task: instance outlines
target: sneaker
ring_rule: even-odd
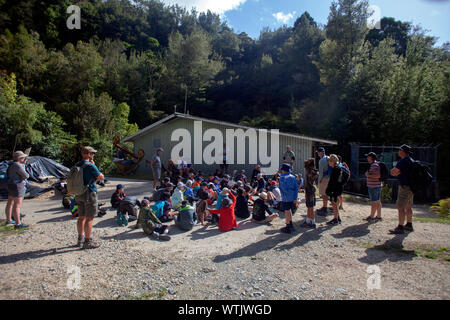
[[[365,221],[371,222],[376,218],[373,218],[369,216],[369,217],[362,219]]]
[[[289,226],[285,226],[287,227],[283,227],[280,231],[283,233],[291,234],[292,232]]]
[[[301,228],[305,228],[316,229],[316,224],[311,222],[309,223],[308,224],[305,220],[300,226]]]
[[[169,235],[165,234],[160,234],[159,236],[159,240],[169,241],[171,238]]]
[[[405,233],[404,228],[403,226],[397,226],[397,228],[390,230],[388,231],[392,234],[403,234]]]
[[[339,224],[339,220],[335,218],[327,222],[327,225],[335,225]]]
[[[82,249],[94,249],[99,247],[100,245],[92,240],[92,238],[90,239],[86,239],[84,242]]]
[[[78,236],[77,246],[76,244],[76,246],[81,248],[83,245],[84,240],[84,236]]]
[[[22,223],[19,224],[14,226],[14,229],[24,229],[29,228],[29,226]]]
[[[158,240],[160,238],[160,234],[154,231],[151,233],[151,235],[153,238]]]
[[[5,226],[15,226],[16,224],[17,223],[13,220],[10,221],[5,223]]]
[[[407,224],[403,226],[404,231],[413,232],[414,230],[412,224],[413,223],[407,223]]]

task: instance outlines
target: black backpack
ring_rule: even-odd
[[[417,160],[413,160],[410,165],[407,177],[408,184],[411,189],[411,191],[415,194],[421,191],[425,191],[431,184],[433,179],[430,168],[426,165]]]
[[[385,163],[381,162],[378,162],[380,169],[380,180],[381,182],[385,182],[389,178],[390,174],[388,169]]]
[[[338,179],[338,183],[344,186],[349,182],[350,178],[350,171],[343,165],[339,165],[340,169],[340,174]]]

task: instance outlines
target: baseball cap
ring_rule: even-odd
[[[400,147],[399,148],[399,149],[404,151],[405,152],[409,154],[412,154],[412,148],[409,146],[405,144]]]
[[[185,186],[182,182],[178,182],[177,185],[178,189],[180,187],[184,187]]]
[[[213,180],[220,180],[220,178],[216,176],[215,176]]]
[[[223,196],[224,196],[228,194],[229,190],[228,188],[223,188],[221,192],[219,193]]]
[[[275,181],[271,181],[271,185],[276,185],[278,183]]]
[[[372,152],[367,153],[369,154],[365,154],[366,157],[370,157],[369,156],[376,160],[377,158],[377,157],[376,153]]]
[[[321,152],[325,153],[325,149],[323,147],[319,147],[317,150],[317,152]]]
[[[116,190],[122,189],[125,187],[121,184],[119,184],[116,186]]]
[[[82,148],[82,153],[85,154],[91,153],[95,153],[98,151],[93,148],[89,146],[86,146]]]
[[[158,152],[159,151],[164,152],[163,148],[159,148],[155,151]]]
[[[259,194],[259,197],[265,200],[267,199],[267,193],[263,192]]]
[[[290,172],[291,168],[292,167],[288,164],[283,164],[280,171],[283,171]]]

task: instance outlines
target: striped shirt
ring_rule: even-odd
[[[376,187],[381,187],[382,185],[381,181],[379,178],[369,177],[371,176],[367,177],[367,187],[371,188]],[[380,176],[381,172],[380,171],[380,167],[378,162],[374,162],[370,165],[369,174],[369,175],[374,176]]]

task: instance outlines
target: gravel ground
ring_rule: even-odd
[[[293,219],[298,230],[292,235],[281,234],[279,230],[284,224],[282,219],[275,220],[272,226],[256,225],[247,220],[238,221],[239,229],[221,234],[215,226],[204,227],[197,225],[191,232],[181,232],[174,225],[171,229],[172,241],[162,242],[146,237],[141,230],[133,230],[134,222],[128,227],[118,227],[115,222],[115,211],[109,210],[106,216],[94,219],[94,238],[99,240],[101,248],[94,250],[82,250],[74,247],[77,238],[76,221],[61,205],[60,197],[51,194],[36,200],[25,200],[22,211],[27,214],[24,222],[32,225],[29,231],[0,234],[0,299],[257,299],[450,299],[449,253],[445,250],[432,259],[423,256],[433,249],[450,248],[449,224],[414,222],[415,232],[402,236],[388,235],[387,230],[397,225],[397,214],[394,207],[383,208],[383,222],[369,224],[361,220],[368,215],[368,204],[344,203],[345,211],[341,215],[343,224],[332,228],[325,225],[326,218],[318,218],[318,227],[315,231],[302,229],[297,226],[306,214],[304,202]],[[110,184],[99,190],[99,200],[108,203],[115,186],[118,182],[126,184],[126,193],[141,198],[150,193],[151,182],[127,180],[112,178]],[[380,289],[367,289],[369,275],[367,268],[372,265],[379,267],[381,278]],[[77,266],[80,271],[79,288],[68,288],[76,272],[70,266]],[[417,206],[413,210],[416,216],[432,216],[425,207]],[[1,202],[0,209],[3,213],[6,202]]]

